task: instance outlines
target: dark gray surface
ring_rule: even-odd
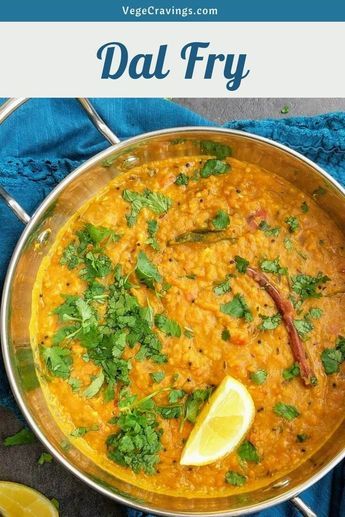
[[[50,498],[55,497],[60,501],[60,515],[64,517],[121,517],[125,513],[119,506],[84,485],[62,467],[55,462],[41,466],[37,466],[37,461],[43,449],[41,445],[37,443],[29,445],[6,448],[2,444],[3,438],[19,430],[22,426],[15,416],[0,408],[0,479],[20,482],[36,488]],[[304,115],[309,115],[334,111],[345,111],[345,99],[179,99],[174,101],[200,113],[215,122],[222,123],[230,119],[271,118]],[[285,115],[280,113],[284,105],[289,106],[289,114]]]
[[[195,111],[215,122],[222,124],[228,120],[241,119],[282,118],[290,116],[311,115],[319,114],[328,112],[345,111],[345,98],[323,99],[299,99],[253,98],[245,99],[239,98],[231,99],[189,99],[174,99],[174,101],[179,103],[186,107]],[[289,114],[282,114],[281,111],[284,106],[288,106],[289,110]]]

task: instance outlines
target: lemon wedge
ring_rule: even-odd
[[[188,439],[181,456],[180,464],[198,466],[210,464],[222,458],[232,452],[245,436],[252,424],[255,414],[255,407],[251,396],[244,385],[230,376],[226,376],[222,381],[203,408]]]
[[[24,485],[12,482],[0,481],[0,515],[7,517],[58,517],[58,512],[52,502],[40,493],[33,489]]]

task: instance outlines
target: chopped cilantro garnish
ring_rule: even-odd
[[[246,477],[234,471],[228,471],[225,476],[225,481],[233,486],[235,486],[240,487],[244,485],[246,481]]]
[[[91,431],[95,431],[99,430],[99,426],[96,424],[95,424],[90,427],[78,427],[73,430],[70,434],[73,437],[82,437],[86,434]]]
[[[220,143],[212,141],[205,140],[200,142],[200,146],[202,153],[209,155],[214,155],[216,158],[221,160],[232,155],[232,149],[227,145]]]
[[[197,417],[203,405],[208,399],[211,393],[212,389],[210,388],[203,389],[197,389],[187,397],[185,404],[184,411],[184,419],[192,423],[195,423]]]
[[[268,375],[267,371],[263,370],[264,369],[260,369],[255,372],[251,372],[250,374],[250,378],[253,383],[257,385],[261,385],[261,384],[265,383],[266,380]]]
[[[166,315],[162,314],[157,314],[154,319],[155,323],[155,324],[159,330],[165,334],[165,335],[175,337],[180,337],[181,335],[181,328],[179,324],[175,321],[171,319],[169,319]]]
[[[323,313],[323,310],[320,308],[319,308],[313,307],[315,308],[310,308],[310,310],[308,312],[305,316],[305,318],[309,318],[316,319],[322,318],[321,317]]]
[[[227,341],[229,340],[231,336],[229,330],[227,329],[223,329],[221,335],[222,340]]]
[[[307,201],[303,201],[303,204],[302,202],[300,209],[301,207],[301,211],[304,213],[307,213],[309,211],[309,207],[307,203],[305,202]]]
[[[38,465],[42,465],[46,463],[51,463],[53,460],[53,458],[51,454],[44,452],[40,455],[40,456],[37,461]]]
[[[327,348],[322,352],[321,357],[322,363],[326,374],[328,375],[339,372],[342,361],[342,355],[340,350]]]
[[[123,199],[131,204],[131,211],[129,215],[126,215],[127,223],[129,227],[133,227],[137,220],[138,215],[143,208],[147,208],[154,213],[159,215],[165,213],[169,210],[172,205],[172,200],[160,193],[154,192],[147,189],[140,193],[128,190],[124,190],[122,195]]]
[[[328,348],[323,351],[321,355],[321,358],[325,373],[328,375],[339,372],[341,363],[345,361],[345,337],[339,335],[336,341],[335,348]]]
[[[77,392],[80,389],[81,385],[81,381],[78,379],[71,377],[68,380],[68,384],[70,385],[73,392]]]
[[[220,311],[225,314],[229,315],[236,318],[244,318],[248,322],[252,321],[253,317],[249,308],[243,296],[239,294],[236,294],[233,299],[229,302],[220,306]]]
[[[249,261],[237,255],[234,258],[237,271],[241,273],[246,273],[248,265],[249,265]]]
[[[100,390],[103,385],[104,381],[104,375],[103,371],[100,371],[93,379],[89,386],[83,391],[83,396],[86,398],[91,398],[95,396]]]
[[[149,238],[147,239],[146,244],[149,244],[154,250],[158,251],[160,248],[159,244],[158,244],[156,235],[158,230],[158,222],[155,220],[150,220],[147,225]]]
[[[280,228],[278,227],[272,227],[264,220],[262,220],[259,225],[259,229],[263,231],[268,236],[272,237],[276,237],[278,236],[280,232]]]
[[[173,404],[177,402],[182,398],[185,396],[185,392],[183,390],[177,389],[172,389],[169,394],[168,397],[169,403]]]
[[[154,289],[154,282],[162,282],[162,277],[159,272],[155,264],[152,263],[144,252],[139,252],[137,259],[136,271],[136,275],[139,280],[150,288]]]
[[[289,368],[284,369],[282,375],[285,380],[291,380],[296,377],[300,374],[300,368],[298,364],[296,363]]]
[[[271,273],[279,275],[286,275],[287,273],[287,269],[286,267],[282,267],[280,263],[279,257],[278,257],[273,260],[263,259],[260,263],[261,270],[267,273]]]
[[[259,463],[260,461],[260,457],[256,448],[250,441],[246,440],[240,446],[237,450],[237,453],[240,459],[244,461],[254,462],[255,463]]]
[[[292,288],[295,293],[299,294],[302,300],[309,298],[317,298],[321,297],[321,293],[317,292],[317,288],[331,279],[325,275],[318,273],[318,275],[314,277],[309,275],[302,275],[302,274],[291,277],[292,283]]]
[[[305,434],[297,434],[296,436],[296,440],[301,443],[302,443],[309,439],[310,437],[309,435]]]
[[[306,319],[295,319],[294,321],[294,325],[298,333],[302,338],[306,338],[309,332],[310,333],[314,328],[314,327],[312,323]]]
[[[218,211],[213,219],[211,219],[211,222],[214,228],[218,230],[223,230],[227,228],[229,226],[230,222],[230,218],[227,212],[226,212],[222,210],[218,210]]]
[[[262,321],[258,328],[261,330],[273,330],[277,328],[280,324],[282,320],[281,315],[277,313],[271,316],[260,315]]]
[[[286,218],[285,221],[287,223],[290,233],[294,233],[298,230],[299,226],[299,222],[296,216],[290,216]]]
[[[189,178],[186,174],[182,173],[178,174],[175,180],[175,184],[179,186],[187,186],[189,182]]]
[[[109,436],[106,442],[109,458],[120,465],[131,468],[136,474],[142,471],[148,474],[154,474],[159,460],[159,452],[162,450],[161,439],[162,430],[158,428],[158,423],[154,409],[155,405],[151,398],[147,397],[141,401],[137,401],[135,396],[128,396],[127,391],[119,404],[120,410],[120,416],[116,418],[116,423],[119,429],[118,432]]]
[[[284,246],[286,250],[290,251],[292,250],[294,246],[293,247],[293,243],[289,237],[286,237],[284,240]]]
[[[300,413],[294,406],[280,402],[274,406],[273,410],[276,415],[280,416],[286,420],[291,421],[300,416]]]
[[[3,444],[6,446],[11,446],[28,444],[32,443],[36,441],[36,438],[32,431],[27,428],[24,428],[19,431],[13,435],[7,437],[3,440]]]
[[[225,173],[229,171],[230,169],[230,165],[223,161],[216,159],[210,159],[205,162],[205,163],[201,169],[200,174],[201,178],[207,178],[213,175],[220,175]]]
[[[165,373],[162,371],[156,371],[158,372],[154,372],[150,373],[150,376],[153,382],[158,383],[159,383],[163,381],[165,377]]]
[[[55,376],[65,379],[69,378],[72,363],[72,359],[71,354],[69,349],[63,348],[59,346],[54,346],[50,347],[41,347],[41,353],[43,358],[50,372]]]
[[[230,291],[231,291],[230,280],[230,275],[228,274],[222,282],[216,283],[215,283],[213,288],[213,292],[218,296],[222,295]]]

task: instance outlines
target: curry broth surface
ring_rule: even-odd
[[[133,291],[143,306],[151,305],[155,313],[164,313],[183,328],[193,329],[193,337],[168,337],[158,331],[168,363],[156,365],[152,360],[137,361],[133,359],[130,374],[132,392],[142,397],[159,388],[169,387],[175,374],[179,374],[174,386],[190,392],[202,386],[217,386],[225,375],[230,375],[246,385],[255,403],[256,417],[247,437],[259,451],[260,463],[240,462],[235,452],[214,464],[201,467],[179,466],[180,453],[193,426],[186,421],[181,431],[180,419],[158,419],[162,430],[160,460],[155,475],[136,474],[108,459],[105,442],[108,436],[116,431],[116,425],[108,423],[114,413],[114,401],[104,402],[102,390],[94,398],[86,399],[65,380],[52,375],[47,383],[41,375],[43,386],[56,419],[67,434],[75,428],[99,425],[98,431],[88,431],[83,438],[70,438],[98,463],[118,476],[155,491],[177,494],[221,495],[238,490],[223,481],[228,470],[240,472],[247,477],[245,490],[269,483],[281,473],[291,470],[306,460],[321,445],[340,423],[344,414],[345,388],[344,364],[338,374],[326,375],[320,359],[321,350],[334,346],[337,336],[345,333],[343,310],[345,283],[344,238],[338,228],[313,200],[280,177],[252,165],[228,157],[231,169],[228,173],[188,182],[187,186],[175,184],[176,175],[183,173],[191,177],[206,160],[205,155],[150,163],[133,169],[113,180],[108,187],[84,206],[61,231],[49,255],[42,263],[33,296],[32,339],[41,374],[48,372],[37,348],[51,345],[51,338],[60,326],[53,310],[63,302],[62,295],[82,293],[87,283],[78,276],[78,269],[70,270],[60,262],[63,251],[75,237],[75,232],[88,223],[113,229],[121,238],[117,243],[107,243],[105,249],[113,264],[121,264],[125,273],[133,272],[139,250],[144,251],[171,287],[162,298],[152,290],[136,282]],[[288,268],[288,275],[267,275],[287,298],[291,292],[289,275],[304,274],[315,275],[321,272],[330,278],[321,291],[324,296],[303,301],[303,314],[315,306],[323,310],[322,318],[313,320],[314,329],[304,344],[318,381],[315,387],[306,387],[298,376],[287,382],[281,372],[294,363],[285,326],[281,324],[274,330],[259,330],[260,314],[273,315],[277,310],[270,296],[250,278],[235,269],[234,258],[237,254],[256,267],[263,258],[273,259],[279,256],[281,265]],[[165,215],[157,216],[145,208],[140,213],[136,224],[130,229],[125,218],[131,206],[121,197],[124,189],[142,192],[145,188],[167,195],[174,203]],[[222,240],[218,242],[169,245],[177,236],[204,226],[220,209],[230,214],[228,233],[237,241]],[[77,340],[71,341],[73,359],[72,376],[80,380],[82,389],[89,385],[91,377],[99,372],[99,366],[83,360],[84,349]],[[220,312],[220,306],[238,293],[243,295],[253,315],[252,323]],[[301,416],[291,421],[286,421],[274,413],[273,408],[278,401],[298,407]],[[159,224],[157,237],[161,250],[155,251],[147,243],[147,222],[155,218]],[[254,214],[280,230],[279,236],[271,236],[252,224]],[[231,292],[216,296],[213,290],[214,283],[220,282],[231,273]],[[265,384],[257,385],[250,380],[250,373],[265,369],[268,374]],[[298,231],[291,233],[285,221],[288,216],[297,216],[299,223]],[[150,373],[164,370],[165,378],[159,385],[153,383]],[[303,443],[298,442],[296,435],[308,435],[309,439]],[[223,329],[228,329],[231,337],[227,340],[222,339]],[[133,357],[135,350],[125,351],[125,358]],[[161,392],[156,398],[165,402],[167,395]],[[304,201],[310,209],[305,213],[300,209]],[[286,249],[287,238],[293,243],[293,249]]]

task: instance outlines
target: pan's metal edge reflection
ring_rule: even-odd
[[[327,179],[345,198],[345,189],[323,169],[299,153],[283,145],[268,139],[240,131],[221,128],[203,127],[182,127],[156,131],[135,137],[110,147],[91,158],[70,174],[51,192],[34,213],[30,221],[24,230],[17,244],[10,262],[4,284],[1,307],[1,337],[3,358],[10,385],[17,402],[29,425],[46,448],[57,460],[77,477],[94,489],[102,494],[111,498],[119,503],[132,507],[145,512],[152,512],[163,516],[172,517],[176,516],[187,517],[191,515],[224,517],[245,515],[266,509],[295,497],[320,479],[339,463],[345,455],[345,449],[336,455],[331,461],[298,487],[262,503],[250,505],[246,508],[235,511],[220,511],[186,513],[177,511],[171,512],[138,504],[101,486],[81,472],[68,461],[60,453],[49,441],[36,423],[34,417],[26,406],[16,382],[15,375],[10,354],[10,348],[8,340],[8,316],[10,305],[11,288],[13,276],[24,244],[40,217],[66,186],[91,166],[98,164],[101,160],[122,148],[135,144],[141,141],[176,133],[184,133],[187,137],[189,133],[212,133],[216,135],[237,135],[249,140],[254,140],[265,143],[293,156],[313,168],[321,177]]]

